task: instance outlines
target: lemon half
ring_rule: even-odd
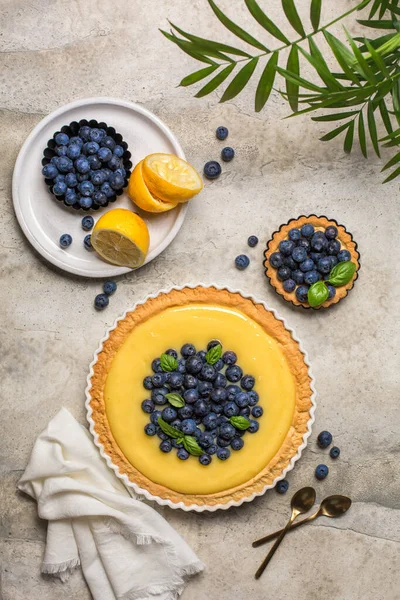
[[[151,194],[143,178],[143,159],[136,166],[130,177],[128,187],[128,194],[132,201],[140,208],[145,211],[153,213],[159,213],[171,210],[177,206],[177,202],[165,202]]]
[[[143,161],[142,167],[144,180],[148,188],[152,195],[166,202],[186,202],[201,191],[203,187],[203,182],[198,172],[188,163],[184,160],[172,154],[156,153],[147,156]]]
[[[115,265],[127,267],[134,269],[141,266],[144,262],[148,251],[150,239],[149,232],[146,224],[143,219],[136,214],[126,209],[113,209],[104,214],[97,222],[93,230],[91,237],[92,246],[101,257],[108,262]]]

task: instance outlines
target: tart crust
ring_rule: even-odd
[[[357,245],[352,236],[343,225],[339,225],[335,220],[328,219],[324,216],[309,215],[311,216],[302,216],[297,219],[292,219],[288,223],[281,226],[279,230],[275,232],[270,240],[264,253],[265,261],[264,260],[265,273],[276,292],[280,295],[287,301],[297,306],[301,306],[308,309],[312,308],[316,310],[323,308],[327,308],[337,303],[343,298],[347,296],[348,292],[352,289],[357,278],[360,267],[360,256],[357,250]],[[331,225],[338,229],[338,234],[337,238],[341,243],[343,249],[347,249],[350,253],[352,262],[356,263],[356,270],[350,282],[343,286],[336,288],[336,295],[331,299],[316,307],[312,307],[307,303],[300,302],[296,297],[295,292],[286,292],[283,287],[282,282],[278,280],[277,274],[277,270],[270,265],[269,259],[271,254],[278,251],[279,243],[288,238],[288,233],[291,228],[301,228],[305,223],[310,223],[315,227],[325,228]]]
[[[124,475],[139,488],[148,492],[153,496],[169,501],[174,504],[181,503],[186,507],[210,507],[231,503],[242,503],[248,496],[260,494],[278,478],[285,471],[303,443],[312,417],[313,397],[312,381],[304,356],[297,342],[279,319],[262,305],[240,294],[214,288],[198,286],[194,288],[187,287],[180,290],[172,290],[149,299],[127,314],[110,333],[97,357],[90,380],[88,392],[90,397],[89,406],[92,413],[91,417],[94,423],[94,432],[98,437],[98,443],[117,469],[119,475]],[[260,473],[239,486],[212,494],[200,495],[180,493],[152,481],[130,464],[118,446],[112,434],[107,418],[104,397],[104,392],[107,376],[114,357],[127,337],[136,326],[169,307],[185,306],[191,303],[204,303],[235,308],[256,322],[271,336],[277,340],[289,366],[296,383],[295,407],[291,425],[282,445],[276,454]]]

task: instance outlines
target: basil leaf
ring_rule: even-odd
[[[177,408],[181,408],[185,405],[185,401],[181,395],[177,393],[173,392],[174,393],[169,393],[165,395],[166,398],[171,405]]]
[[[204,453],[203,451],[198,444],[195,438],[191,436],[184,436],[183,441],[184,448],[188,451],[191,455],[198,456],[202,455]]]
[[[181,438],[182,436],[182,432],[175,428],[170,425],[166,422],[160,417],[159,419],[158,417],[158,424],[164,433],[170,437],[175,438]]]
[[[164,372],[170,372],[176,370],[178,366],[178,361],[172,356],[168,354],[163,353],[160,358],[161,369],[162,368]]]
[[[332,270],[331,270],[328,281],[332,286],[339,287],[345,285],[350,282],[356,270],[356,266],[354,262],[348,261],[338,263]]]
[[[315,307],[320,305],[327,300],[328,296],[329,296],[329,292],[327,287],[323,281],[318,281],[311,286],[308,291],[308,301],[311,307]]]
[[[250,427],[250,423],[245,417],[239,416],[234,416],[229,419],[230,423],[237,429],[242,430],[246,430]]]
[[[182,444],[184,440],[184,436],[181,437],[177,438],[176,439],[176,440],[178,444]]]
[[[213,365],[221,358],[222,352],[222,346],[219,344],[211,348],[208,351],[205,358],[207,363]]]

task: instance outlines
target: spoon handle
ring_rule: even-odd
[[[286,534],[295,518],[298,516],[298,512],[293,512],[286,526],[282,531],[277,539],[266,557],[260,566],[255,574],[255,579],[259,579],[263,573],[282,541],[285,535]]]
[[[256,548],[278,537],[278,536],[285,530],[281,529],[255,541],[252,543],[252,547]],[[294,523],[288,528],[289,532],[298,527],[312,521],[319,516],[319,510],[317,512],[300,521]]]

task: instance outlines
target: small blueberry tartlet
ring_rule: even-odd
[[[97,210],[106,206],[117,199],[127,184],[130,176],[132,167],[131,154],[128,150],[128,145],[114,128],[109,126],[104,122],[83,119],[62,127],[60,131],[55,132],[44,151],[42,161],[42,173],[49,190],[52,195],[66,206],[79,210]]]
[[[353,287],[360,268],[360,256],[352,236],[345,228],[334,220],[322,216],[310,215],[291,220],[274,233],[264,253],[265,274],[277,293],[296,306],[316,309],[329,307],[344,298]]]

